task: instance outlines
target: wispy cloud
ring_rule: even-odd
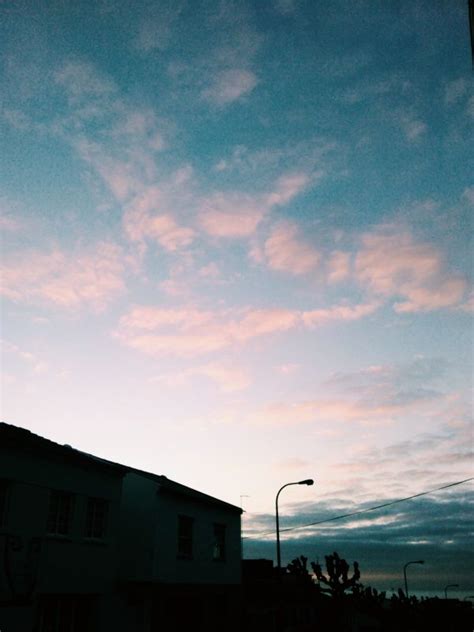
[[[55,72],[54,77],[57,83],[65,88],[72,102],[76,102],[85,98],[109,95],[117,91],[115,83],[108,77],[99,73],[93,65],[84,61],[72,60],[65,63],[60,69]]]
[[[156,49],[162,51],[168,48],[171,42],[176,24],[184,7],[184,2],[180,0],[175,0],[171,2],[167,1],[152,4],[139,16],[136,35],[133,40],[133,45],[137,50],[148,53]]]
[[[161,190],[155,187],[151,187],[135,200],[131,204],[124,215],[123,224],[126,235],[133,241],[142,242],[146,240],[153,240],[159,244],[165,249],[172,252],[191,244],[196,232],[191,228],[179,225],[174,217],[163,209],[166,208]]]
[[[445,92],[444,96],[445,104],[450,105],[456,103],[465,96],[469,89],[469,83],[467,79],[461,77],[447,83],[445,87]]]
[[[405,113],[401,113],[398,117],[398,122],[407,140],[413,142],[419,140],[423,134],[425,134],[428,128],[425,122],[419,117],[411,113],[407,112]]]
[[[57,249],[47,254],[37,252],[21,253],[4,261],[2,268],[2,283],[1,292],[7,298],[18,303],[42,303],[68,309],[87,307],[100,311],[114,298],[125,290],[124,280],[126,268],[126,260],[121,249],[115,244],[104,242],[91,251],[72,254]]]
[[[349,277],[351,269],[351,257],[350,253],[341,251],[333,251],[329,256],[326,263],[327,282],[331,284],[335,284],[344,281]]]
[[[361,424],[389,424],[416,414],[419,418],[432,419],[437,415],[444,415],[447,407],[455,408],[456,404],[450,393],[446,391],[446,375],[448,364],[441,358],[426,358],[420,357],[407,364],[362,367],[359,371],[333,373],[321,386],[326,396],[303,400],[271,402],[252,412],[244,414],[239,412],[239,418],[250,424],[269,425],[319,424],[330,422],[336,424],[356,423]]]
[[[333,422],[345,424],[349,422],[385,424],[390,423],[407,414],[415,412],[422,414],[424,410],[429,413],[432,403],[441,396],[437,393],[431,392],[413,394],[409,399],[398,401],[393,395],[387,394],[385,398],[380,397],[379,401],[371,401],[343,398],[306,400],[292,403],[280,402],[271,403],[245,417],[245,421],[250,424],[283,426],[310,423],[316,423]]]
[[[297,9],[298,0],[274,0],[274,5],[277,12],[283,15],[291,15],[295,13]]]
[[[48,365],[45,361],[38,358],[36,354],[25,350],[17,345],[4,340],[0,340],[0,348],[1,354],[11,354],[25,362],[29,365],[34,373],[41,374],[48,370]]]
[[[235,68],[218,72],[212,81],[211,85],[202,91],[202,97],[211,102],[219,106],[227,105],[249,93],[254,89],[258,82],[257,78],[253,72],[249,70]]]
[[[206,198],[200,203],[199,220],[201,228],[210,235],[216,237],[238,238],[247,237],[253,234],[267,212],[267,208],[262,200],[256,197],[239,193],[219,192]]]
[[[127,314],[121,318],[116,335],[120,341],[130,347],[151,355],[165,355],[192,356],[214,352],[237,344],[241,344],[258,337],[288,330],[295,326],[298,320],[298,315],[290,310],[269,309],[265,310],[245,309],[230,311],[203,311],[195,309],[165,309],[145,307],[135,307]]]
[[[263,251],[266,263],[271,269],[281,271],[287,272],[298,275],[307,273],[313,270],[317,267],[320,260],[320,255],[318,251],[300,237],[297,224],[289,222],[282,222],[275,226],[266,240],[263,247]]]
[[[157,382],[172,388],[181,387],[186,384],[195,377],[204,377],[216,384],[220,391],[229,393],[244,390],[249,386],[251,381],[248,373],[242,368],[215,363],[204,364],[173,373],[158,375],[150,379],[151,382]]]
[[[275,206],[287,204],[308,186],[311,180],[310,175],[303,173],[284,174],[275,182],[272,190],[266,194],[258,195],[250,195],[237,192],[217,192],[202,200],[200,204],[199,215],[200,224],[204,231],[213,236],[218,237],[239,238],[251,236],[268,212]]]
[[[234,346],[244,344],[253,339],[278,333],[287,332],[299,327],[312,328],[334,322],[350,322],[364,317],[377,309],[377,304],[355,306],[344,305],[326,309],[306,311],[286,309],[266,309],[244,308],[229,310],[202,310],[194,308],[177,309],[136,306],[121,318],[115,336],[125,345],[150,355],[174,355],[187,357],[211,353]]]
[[[417,242],[409,232],[400,232],[394,227],[387,227],[364,235],[362,239],[362,246],[355,259],[355,273],[358,280],[378,296],[395,299],[394,309],[400,313],[427,311],[443,308],[453,307],[459,304],[463,297],[466,289],[466,283],[464,279],[448,272],[443,256],[432,244]]]
[[[302,318],[305,325],[310,328],[317,327],[332,322],[355,321],[372,314],[380,307],[380,303],[376,301],[367,303],[363,303],[356,305],[338,305],[333,307],[306,311],[302,313]]]
[[[439,357],[425,357],[421,356],[415,358],[410,362],[403,364],[371,365],[352,372],[338,372],[331,375],[325,382],[325,386],[338,387],[346,390],[352,390],[360,394],[370,388],[370,394],[373,395],[373,388],[382,386],[386,389],[390,384],[394,388],[408,387],[413,388],[421,385],[425,386],[435,381],[444,380],[448,366],[447,361]]]

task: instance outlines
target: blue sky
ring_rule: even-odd
[[[0,202],[2,237],[2,418],[51,439],[175,479],[237,504],[244,494],[244,531],[257,537],[245,544],[247,555],[272,555],[271,544],[257,536],[271,524],[275,491],[286,481],[313,476],[318,482],[313,488],[291,488],[282,499],[283,513],[294,523],[430,489],[472,476],[472,211],[474,203],[471,150],[474,110],[467,2],[312,2],[294,0],[125,3],[105,0],[91,3],[4,3],[1,8],[2,69]],[[456,552],[442,560],[466,559],[470,483],[433,496],[385,520],[375,515],[365,523],[316,531],[301,540],[287,534],[284,561],[301,543],[323,555],[337,542],[351,554],[397,528],[417,523],[414,531],[392,541],[384,573],[404,554],[435,556],[443,545]],[[430,515],[440,517],[451,506],[458,518],[432,530]],[[439,571],[456,583],[464,572],[448,565]],[[436,590],[437,573],[425,589]]]

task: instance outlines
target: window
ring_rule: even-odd
[[[186,559],[191,559],[193,555],[193,518],[186,516],[178,516],[178,540],[177,553],[178,557]]]
[[[102,539],[105,537],[108,509],[108,503],[105,499],[89,497],[87,500],[87,505],[85,531],[85,538]]]
[[[215,560],[225,560],[225,554],[226,526],[222,524],[214,524],[214,535],[213,558]]]
[[[48,517],[47,522],[47,533],[61,535],[66,535],[70,533],[74,504],[74,495],[69,493],[56,491],[51,491]]]
[[[0,480],[0,526],[6,525],[7,519],[7,512],[8,494],[9,486],[8,481],[4,480]]]

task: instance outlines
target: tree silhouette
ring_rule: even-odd
[[[360,572],[358,562],[353,562],[354,571],[352,577],[348,577],[350,568],[348,563],[335,552],[331,555],[325,556],[327,576],[323,574],[320,564],[312,562],[311,566],[319,582],[327,585],[332,595],[336,597],[343,596],[346,590],[359,586]]]
[[[287,571],[291,576],[301,578],[309,582],[313,582],[307,566],[308,558],[302,555],[291,561],[287,566]]]

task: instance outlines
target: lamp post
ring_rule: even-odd
[[[408,599],[408,587],[406,570],[407,568],[410,564],[424,564],[424,560],[419,560],[415,561],[410,561],[404,565],[404,574],[405,590],[405,594]]]
[[[445,597],[446,600],[447,598],[447,592],[449,588],[459,588],[459,585],[457,584],[448,584],[450,585],[446,585],[444,589]]]
[[[314,479],[306,479],[301,481],[288,483],[282,486],[279,490],[276,496],[275,504],[276,526],[277,553],[277,561],[278,577],[282,576],[281,575],[281,559],[280,544],[279,521],[278,502],[279,496],[282,490],[286,487],[292,485],[306,485],[310,486],[314,484]]]

